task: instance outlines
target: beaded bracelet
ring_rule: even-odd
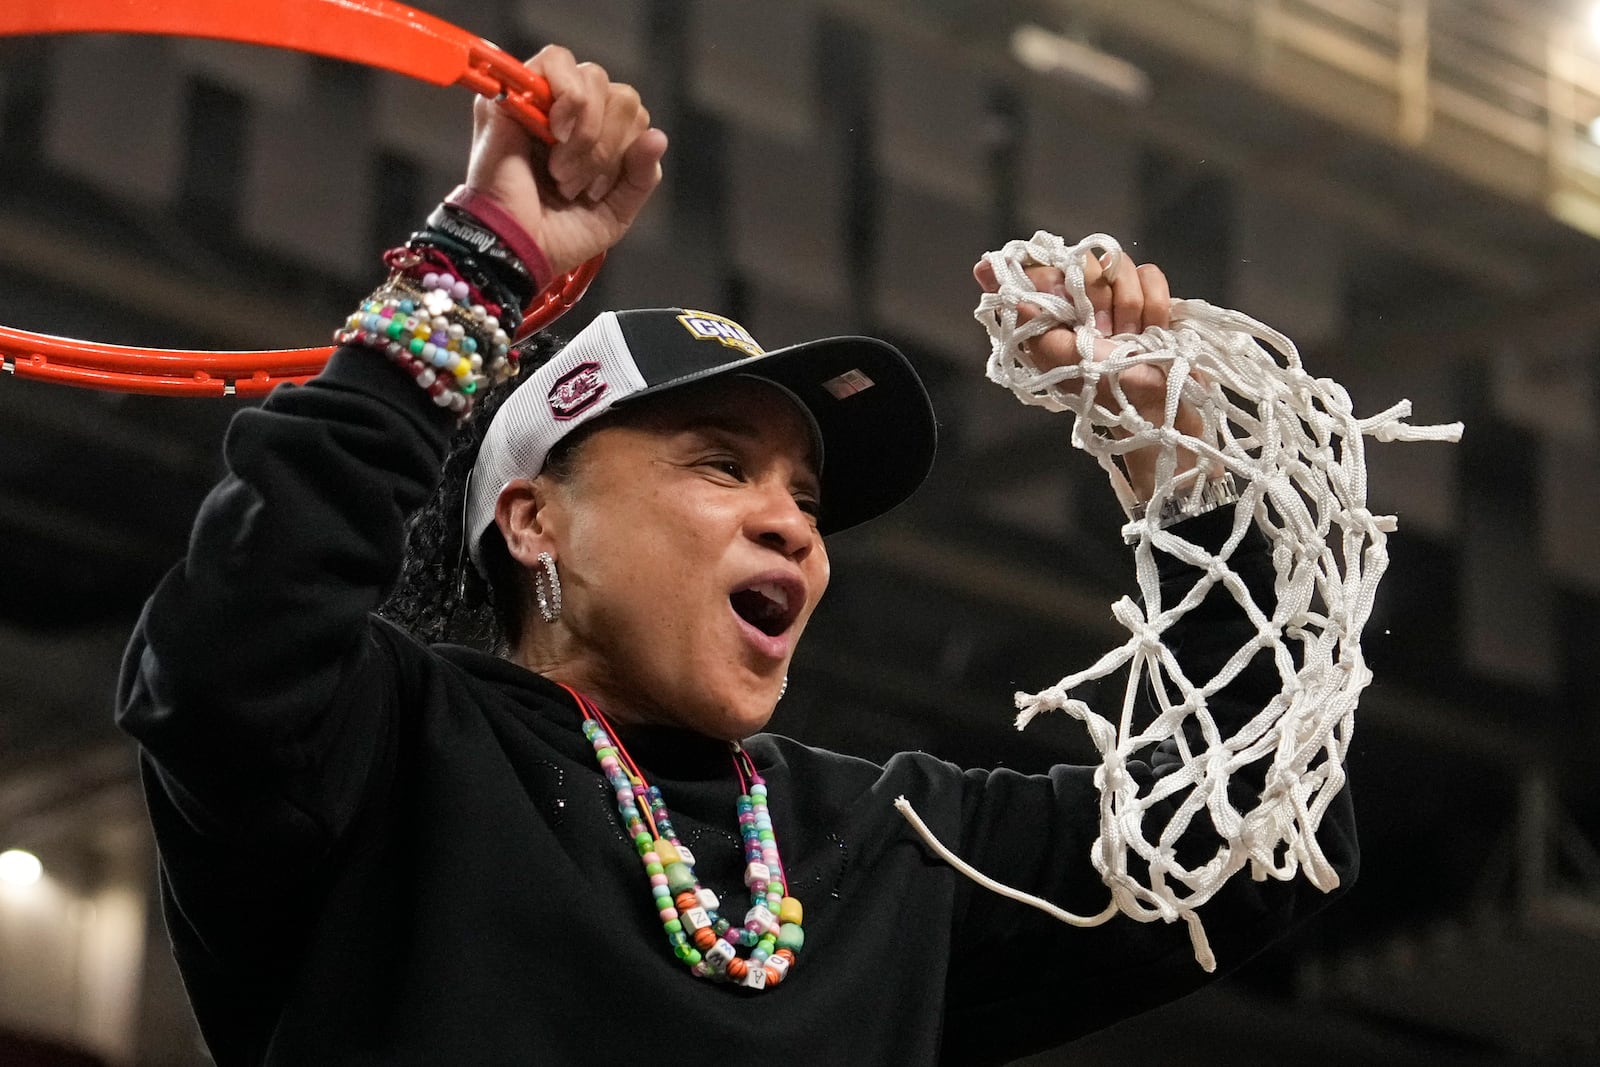
[[[383,285],[371,295],[334,336],[339,344],[358,344],[379,350],[410,373],[439,406],[464,416],[482,382],[503,380],[517,374],[516,354],[511,351],[509,334],[482,303],[471,303],[472,287],[453,274],[428,271],[418,280],[407,272],[422,263],[421,256],[396,258],[396,270]]]
[[[509,318],[518,319],[515,309],[521,306],[514,300],[506,300],[501,286],[477,284],[486,280],[480,271],[473,270],[471,261],[450,254],[450,249],[441,247],[430,238],[424,237],[404,247],[390,250],[382,257],[391,270],[405,275],[420,284],[429,273],[440,275],[449,274],[465,287],[465,296],[458,297],[458,301],[469,305],[482,305],[486,311],[514,329],[515,323],[507,323],[507,308],[513,309]],[[452,286],[452,297],[456,294]]]
[[[508,331],[514,335],[521,323],[522,311],[532,293],[517,277],[518,285],[513,285],[504,272],[495,270],[492,263],[481,262],[472,249],[431,228],[412,233],[402,249],[391,250],[386,256],[407,252],[417,255],[432,269],[448,272],[467,282],[475,290],[474,301],[494,311]]]

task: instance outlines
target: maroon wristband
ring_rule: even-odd
[[[497,237],[525,268],[533,284],[535,293],[543,292],[554,279],[553,267],[532,236],[494,200],[464,185],[459,185],[445,198],[445,202],[469,214]]]

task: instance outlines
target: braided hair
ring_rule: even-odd
[[[377,612],[427,643],[456,643],[503,655],[521,638],[526,609],[526,581],[495,526],[488,528],[481,545],[481,559],[487,578],[474,566],[464,543],[463,514],[468,480],[496,411],[515,389],[519,377],[497,383],[479,394],[468,417],[457,427],[442,466],[442,476],[431,496],[408,522],[401,570]],[[525,375],[559,352],[563,342],[543,331],[519,345],[521,367]],[[546,461],[545,470],[561,478],[569,471],[573,440],[563,441]]]

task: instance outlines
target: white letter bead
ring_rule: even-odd
[[[708,911],[715,911],[719,909],[720,905],[720,901],[710,889],[702,888],[698,892],[698,898],[701,906]]]
[[[703,955],[703,960],[718,972],[725,971],[729,963],[736,958],[737,954],[733,947],[720,937],[711,948],[706,950]]]
[[[786,957],[778,955],[772,955],[765,962],[765,966],[774,970],[780,980],[786,976],[789,966],[789,962]]]
[[[752,927],[761,932],[767,932],[775,927],[775,919],[772,913],[763,906],[757,905],[749,910],[746,914],[744,924],[747,929]]]
[[[711,922],[705,908],[694,907],[680,913],[680,918],[683,925],[692,932],[710,926]]]
[[[748,987],[759,990],[764,989],[766,982],[766,973],[762,967],[753,965],[748,968],[742,984]]]
[[[687,846],[680,844],[677,847],[682,862],[692,868],[697,864],[693,854]]]
[[[766,864],[758,862],[752,862],[747,867],[744,880],[748,887],[756,881],[766,882],[770,880],[771,874],[770,869]]]

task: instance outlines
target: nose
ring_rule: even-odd
[[[819,540],[813,517],[803,510],[787,486],[774,483],[762,486],[754,496],[753,505],[746,519],[746,536],[796,562],[804,560],[813,550]]]

